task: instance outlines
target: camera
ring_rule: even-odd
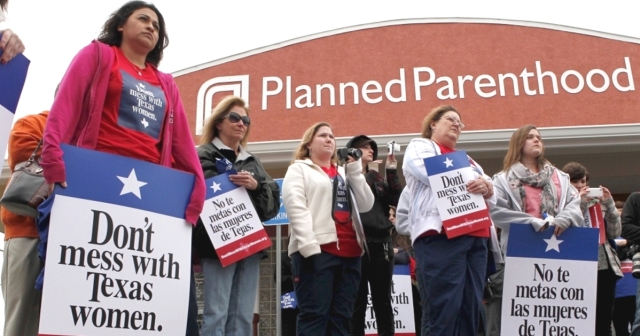
[[[632,271],[632,276],[637,279],[640,279],[640,245],[636,244],[634,244],[630,246],[628,255],[631,256],[632,262],[633,262]]]
[[[387,143],[388,153],[388,155],[392,155],[395,152],[399,152],[401,149],[400,145],[398,143],[397,145],[395,141],[391,141]]]
[[[588,188],[588,191],[586,195],[587,197],[598,198],[603,196],[603,192],[602,188]]]
[[[362,157],[362,153],[363,154],[361,150],[356,148],[341,148],[337,150],[337,153],[339,160],[346,160],[348,156],[350,156],[354,159],[357,160]]]

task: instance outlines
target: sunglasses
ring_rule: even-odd
[[[241,121],[242,121],[245,126],[248,127],[250,124],[250,118],[247,116],[241,116],[237,113],[235,112],[231,112],[224,117],[227,118],[228,118],[231,123],[237,123]]]

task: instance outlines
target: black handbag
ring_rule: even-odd
[[[18,215],[37,218],[38,214],[37,208],[48,196],[48,187],[43,175],[43,170],[39,163],[40,159],[37,154],[42,144],[41,139],[35,150],[27,161],[17,164],[6,188],[4,194],[0,200],[0,205],[4,207],[9,211]]]

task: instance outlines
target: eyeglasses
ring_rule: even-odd
[[[463,123],[459,120],[452,118],[454,117],[448,116],[444,116],[443,118],[447,120],[453,124],[454,126],[457,124],[461,130],[465,128],[465,124]]]
[[[224,117],[224,118],[228,118],[231,123],[237,123],[241,121],[242,121],[245,126],[248,127],[249,127],[250,123],[250,118],[247,116],[241,116],[237,113],[235,112],[231,112]]]

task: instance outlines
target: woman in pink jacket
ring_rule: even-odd
[[[196,223],[204,202],[205,188],[202,172],[177,86],[171,75],[160,72],[157,68],[168,41],[163,17],[155,6],[142,1],[133,1],[127,3],[112,15],[105,24],[99,38],[80,51],[73,60],[61,83],[47,123],[42,161],[46,181],[52,185],[56,183],[66,187],[66,174],[60,145],[64,143],[90,149],[134,158],[189,172],[196,176],[196,183],[184,217],[191,223]]]
[[[98,38],[80,51],[72,61],[61,83],[50,113],[44,135],[44,148],[41,158],[45,178],[52,191],[55,183],[65,188],[67,179],[61,143],[137,159],[188,172],[195,176],[195,184],[184,216],[187,221],[195,225],[203,207],[205,192],[204,178],[177,86],[171,75],[160,72],[157,67],[163,56],[163,51],[169,43],[163,16],[154,5],[141,1],[130,1],[114,12],[104,25]]]

